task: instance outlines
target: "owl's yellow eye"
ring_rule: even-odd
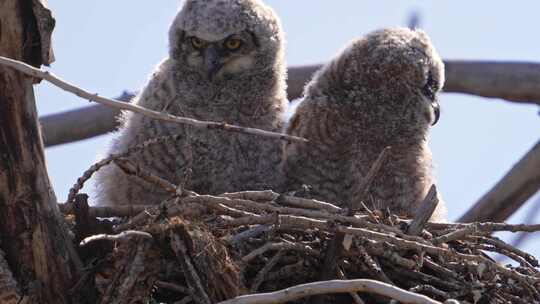
[[[204,41],[196,37],[191,37],[191,42],[193,46],[195,49],[199,49],[203,48],[206,44]]]
[[[241,47],[243,43],[242,40],[234,38],[230,38],[232,39],[228,39],[225,43],[225,47],[230,50],[237,50]]]

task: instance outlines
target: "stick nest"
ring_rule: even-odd
[[[392,214],[364,209],[354,213],[324,202],[266,191],[231,193],[218,196],[200,195],[185,190],[157,207],[131,206],[88,208],[85,195],[78,195],[69,207],[75,215],[70,217],[77,239],[82,242],[80,249],[86,267],[83,277],[72,290],[82,302],[153,303],[215,303],[243,295],[276,291],[300,284],[330,279],[372,279],[429,297],[436,302],[410,302],[415,303],[436,303],[451,299],[466,303],[540,303],[540,276],[538,260],[491,235],[496,231],[539,231],[540,227],[491,223],[455,224],[428,223],[419,228],[416,222]],[[389,303],[392,299],[378,292],[358,293],[352,290],[348,293],[300,297],[289,303]],[[497,253],[515,261],[514,266],[497,264],[487,253]],[[139,214],[119,220],[97,220],[95,216],[125,215],[130,213]],[[256,303],[244,298],[242,303]]]

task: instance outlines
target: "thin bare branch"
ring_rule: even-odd
[[[538,197],[538,198],[533,204],[533,210],[528,213],[524,221],[522,221],[526,224],[532,224],[537,217],[540,213],[540,197]],[[531,235],[532,234],[523,233],[519,233],[512,241],[512,246],[518,248],[522,246]]]
[[[187,248],[183,240],[175,233],[171,232],[170,234],[171,242],[171,246],[185,274],[188,285],[193,292],[192,296],[196,303],[203,304],[211,304],[210,298],[204,288],[204,286],[197,271],[194,266],[190,256]]]
[[[244,127],[222,123],[196,120],[191,118],[175,116],[170,114],[152,110],[130,103],[125,103],[93,94],[63,80],[55,76],[50,72],[35,68],[23,62],[0,56],[0,65],[8,66],[20,72],[39,79],[43,79],[66,91],[85,99],[118,109],[131,111],[157,120],[181,124],[186,124],[196,128],[209,129],[214,129],[247,134],[293,142],[307,142],[306,139],[279,133],[272,132],[259,129]]]
[[[446,80],[444,91],[450,93],[462,93],[495,98],[500,98],[520,103],[540,105],[540,63],[461,61],[445,60]],[[118,123],[116,117],[121,111],[101,105],[97,105],[41,117],[41,119],[46,147],[85,139],[112,131],[117,127]],[[311,78],[314,72],[321,68],[321,64],[306,66],[290,67],[288,75],[288,96],[290,100],[301,97],[305,85]],[[73,121],[77,122],[78,129],[73,130]]]

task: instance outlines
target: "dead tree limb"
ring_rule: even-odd
[[[500,62],[466,61],[458,61],[446,60],[446,80],[444,91],[450,93],[462,93],[494,98],[500,98],[515,102],[535,104],[540,105],[540,63]],[[95,105],[65,112],[45,116],[41,118],[44,134],[44,139],[46,147],[80,140],[103,134],[114,130],[118,126],[117,115],[121,112],[117,109],[112,109],[102,105]],[[305,85],[322,65],[303,66],[291,67],[288,72],[288,85],[287,92],[290,100],[301,97]],[[74,130],[72,122],[76,121],[78,127]]]
[[[444,88],[444,92],[463,93],[492,98],[499,98],[514,102],[540,105],[540,63],[514,62],[476,61],[445,61],[446,82]]]
[[[36,108],[32,84],[37,80],[5,67],[0,67],[0,228],[1,246],[14,277],[30,299],[39,299],[39,303],[70,303],[66,292],[77,279],[78,259],[64,225],[56,204],[57,200],[50,184],[45,163],[43,146],[37,120]],[[54,25],[54,20],[49,10],[39,0],[0,0],[0,55],[17,59],[37,67],[49,63],[53,60],[50,48],[50,38]]]
[[[43,130],[43,139],[46,147],[53,146],[94,137],[115,130],[118,125],[118,117],[120,110],[107,107],[103,105],[94,105],[54,114],[48,115],[40,118],[40,122]],[[134,98],[134,94],[127,92],[123,92],[121,96],[114,99],[127,102]]]
[[[486,221],[503,222],[511,216],[516,211],[531,197],[540,189],[540,140],[505,176],[468,211],[459,220],[459,222],[482,222]]]

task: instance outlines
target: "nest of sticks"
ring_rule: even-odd
[[[501,223],[481,223],[461,224],[428,222],[437,204],[435,186],[430,189],[416,218],[408,219],[385,211],[371,210],[363,203],[345,208],[310,198],[309,191],[281,194],[270,191],[252,191],[215,195],[200,195],[173,184],[138,167],[122,155],[115,155],[91,167],[72,189],[67,203],[60,205],[75,235],[84,267],[82,278],[76,283],[71,292],[82,303],[224,303],[228,304],[279,303],[540,303],[540,276],[538,259],[491,235],[496,231],[529,232],[540,231],[540,225],[513,225]],[[156,206],[141,206],[89,207],[86,194],[77,194],[83,185],[99,168],[114,163],[126,172],[164,189],[171,194],[169,199]],[[359,193],[366,193],[384,158],[384,151],[366,176]],[[499,264],[488,253],[504,256],[515,262],[508,265]]]

